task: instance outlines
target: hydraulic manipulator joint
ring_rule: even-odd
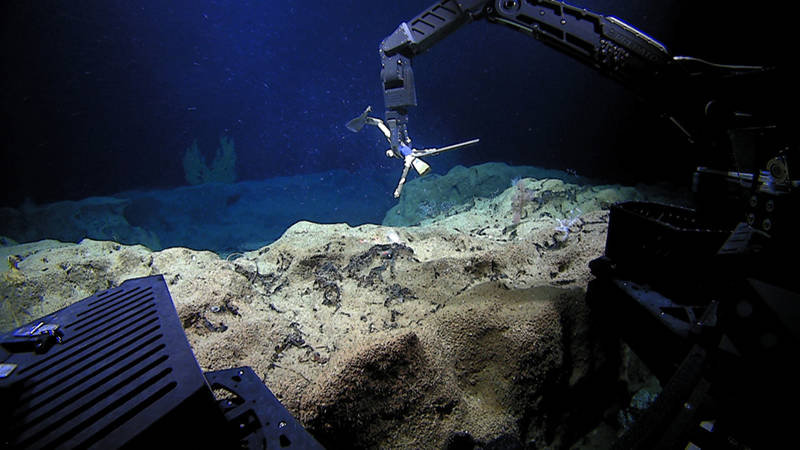
[[[382,65],[381,76],[384,94],[384,102],[386,109],[385,117],[387,125],[391,132],[391,146],[394,150],[401,144],[409,145],[410,141],[406,129],[408,113],[408,108],[413,107],[417,104],[413,72],[410,58],[400,54],[387,56],[382,52]]]

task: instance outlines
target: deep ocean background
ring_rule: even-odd
[[[370,104],[382,116],[383,102],[379,79],[378,43],[398,26],[431,4],[431,0],[382,1],[344,0],[333,2],[96,0],[67,2],[48,0],[7,0],[0,6],[4,68],[2,75],[3,206],[18,207],[26,199],[37,204],[111,194],[130,189],[163,189],[186,185],[181,158],[194,139],[210,161],[222,134],[236,140],[238,179],[252,180],[344,169],[356,184],[366,178],[383,187],[388,196],[395,187],[399,162],[384,157],[385,141],[375,128],[353,135],[343,125]],[[491,161],[571,170],[586,176],[622,181],[669,181],[688,185],[694,162],[680,135],[623,87],[522,34],[483,21],[470,24],[414,60],[419,106],[411,112],[409,130],[417,148],[434,147],[479,137],[481,146],[436,157],[431,163],[442,174],[457,164],[470,165]],[[739,2],[584,0],[579,4],[590,10],[619,17],[663,42],[673,54],[688,54],[722,62],[761,64],[780,58],[781,12],[779,8],[754,8]]]

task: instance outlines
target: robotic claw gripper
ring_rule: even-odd
[[[408,175],[409,170],[412,165],[419,175],[426,175],[430,170],[430,166],[420,158],[437,155],[452,150],[457,150],[480,143],[478,138],[467,141],[443,147],[418,150],[410,147],[410,141],[401,143],[394,149],[390,148],[386,152],[387,157],[403,159],[404,165],[398,185],[394,192],[394,197],[399,198]],[[367,116],[372,111],[369,105],[362,114],[348,122],[346,126],[350,131],[358,132],[362,129],[364,125],[372,125],[378,127],[387,139],[391,146],[392,142],[392,134],[389,128],[384,121],[378,118]]]

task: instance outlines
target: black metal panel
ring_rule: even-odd
[[[221,414],[214,406],[214,400],[184,334],[163,278],[159,275],[127,281],[120,286],[94,295],[0,337],[0,341],[8,353],[2,362],[7,371],[0,379],[0,397],[3,401],[2,446],[17,448],[117,448],[135,439],[142,443],[151,440],[147,435],[157,422],[162,430],[167,422],[175,434],[182,434],[181,427],[193,422],[191,433],[196,435],[198,422],[185,419],[198,416],[198,406],[210,406],[200,423]],[[35,330],[56,325],[60,336],[49,348],[38,354],[20,345]]]
[[[218,397],[218,404],[236,434],[235,438],[239,443],[239,448],[257,449],[298,448],[314,450],[323,448],[302,426],[277,399],[249,366],[205,373],[206,378]]]

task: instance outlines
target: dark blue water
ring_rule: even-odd
[[[41,202],[113,193],[130,188],[178,186],[184,183],[181,155],[194,139],[211,159],[220,134],[236,139],[238,179],[257,179],[340,168],[360,172],[387,168],[382,139],[375,131],[352,136],[342,125],[369,105],[382,112],[377,49],[380,40],[432,2],[428,0],[389,1],[345,0],[334,2],[97,0],[77,2],[8,0],[3,4],[3,95],[4,205],[16,206],[25,197]],[[531,39],[498,26],[480,22],[466,27],[415,60],[420,106],[413,112],[410,129],[416,143],[424,148],[480,136],[484,147],[442,158],[437,169],[488,161],[570,168],[593,176],[636,169],[635,149],[655,144],[640,139],[663,128],[621,87]],[[588,0],[581,3],[591,10],[616,15],[663,41],[673,52],[752,59],[753,29],[765,27],[758,18],[778,12],[715,7],[731,2],[651,2],[612,0]],[[768,45],[760,50],[770,57]]]
[[[408,20],[432,3],[428,0],[387,1],[347,0],[333,2],[96,0],[79,2],[6,0],[2,6],[2,140],[3,149],[2,206],[13,207],[112,195],[123,191],[178,188],[187,184],[182,161],[187,148],[196,140],[201,153],[210,163],[222,135],[235,141],[237,181],[252,181],[340,171],[338,183],[343,202],[352,198],[352,191],[342,185],[369,186],[364,216],[379,219],[389,206],[401,165],[385,157],[386,141],[374,127],[353,135],[343,125],[370,104],[379,117],[383,111],[378,44],[403,21]],[[672,181],[689,185],[696,154],[670,124],[657,118],[658,108],[639,102],[632,92],[600,74],[522,34],[482,21],[466,26],[414,60],[419,106],[411,111],[409,130],[417,148],[436,147],[480,137],[481,145],[430,160],[438,174],[460,164],[467,166],[493,161],[565,170],[582,175],[624,182]],[[663,42],[675,54],[688,54],[722,62],[760,64],[784,57],[779,11],[739,7],[731,2],[587,0],[580,3],[588,9],[621,18]]]

